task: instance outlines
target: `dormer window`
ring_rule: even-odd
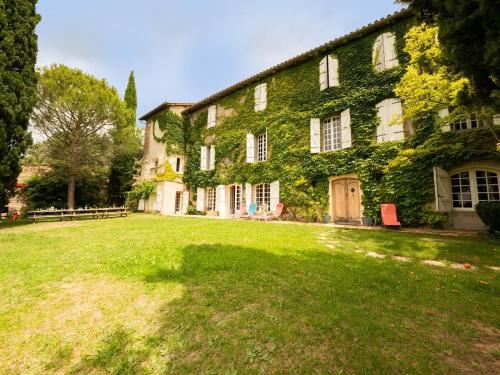
[[[390,32],[381,34],[377,38],[373,46],[373,64],[376,71],[379,72],[395,67],[399,65],[396,49],[396,39],[394,34]]]

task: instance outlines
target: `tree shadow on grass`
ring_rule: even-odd
[[[467,291],[467,282],[441,278],[441,289],[436,289],[437,278],[433,271],[422,267],[415,269],[410,265],[382,262],[350,254],[333,254],[310,249],[280,253],[254,248],[212,244],[187,246],[182,251],[182,260],[178,268],[159,267],[145,276],[145,282],[160,287],[165,283],[181,283],[186,289],[180,298],[164,304],[160,312],[160,326],[154,334],[147,336],[139,346],[133,344],[129,332],[119,328],[104,340],[96,354],[86,358],[75,368],[75,372],[140,373],[148,369],[154,373],[336,373],[340,372],[391,373],[412,372],[427,373],[449,371],[452,366],[440,360],[442,353],[451,348],[458,351],[457,342],[467,339],[465,331],[456,328],[469,322],[462,319],[478,319],[492,297],[490,292],[468,297],[470,304],[455,312],[456,300],[448,296],[452,287],[461,292]],[[489,358],[483,357],[481,362],[484,370],[490,370]]]

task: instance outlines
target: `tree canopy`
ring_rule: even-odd
[[[0,0],[0,212],[4,210],[10,192],[14,189],[17,177],[21,169],[20,161],[31,142],[31,138],[27,130],[30,116],[36,100],[36,80],[35,67],[37,52],[37,37],[35,33],[35,28],[40,19],[35,9],[36,1],[32,0]]]
[[[439,28],[439,41],[443,51],[443,57],[447,66],[456,74],[462,74],[470,80],[473,88],[462,100],[465,104],[472,103],[493,107],[498,113],[500,110],[500,2],[496,0],[401,0],[400,2],[408,4],[425,21],[436,24]]]
[[[65,177],[68,185],[67,196],[67,208],[74,208],[75,198],[74,194],[76,181],[84,176],[102,174],[109,164],[112,151],[111,142],[111,132],[127,121],[127,111],[115,88],[111,87],[105,80],[98,79],[77,69],[73,69],[63,65],[53,65],[41,69],[39,73],[38,94],[38,102],[32,116],[33,126],[43,133],[47,138],[51,166],[56,173]]]

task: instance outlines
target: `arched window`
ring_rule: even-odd
[[[499,176],[497,172],[481,169],[472,169],[460,171],[451,175],[452,201],[454,209],[471,209],[478,203],[484,201],[500,201]]]
[[[395,67],[399,65],[396,50],[396,39],[393,33],[388,32],[382,34],[378,36],[373,46],[373,64],[376,71],[379,72]]]

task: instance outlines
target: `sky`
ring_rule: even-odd
[[[400,5],[391,0],[245,0],[184,0],[180,1],[162,0],[39,0],[37,8],[43,18],[37,28],[39,39],[38,67],[59,63],[81,69],[99,78],[104,78],[123,95],[130,71],[135,71],[137,89],[139,117],[164,102],[196,102],[233,84],[296,55],[318,46],[400,9]]]

